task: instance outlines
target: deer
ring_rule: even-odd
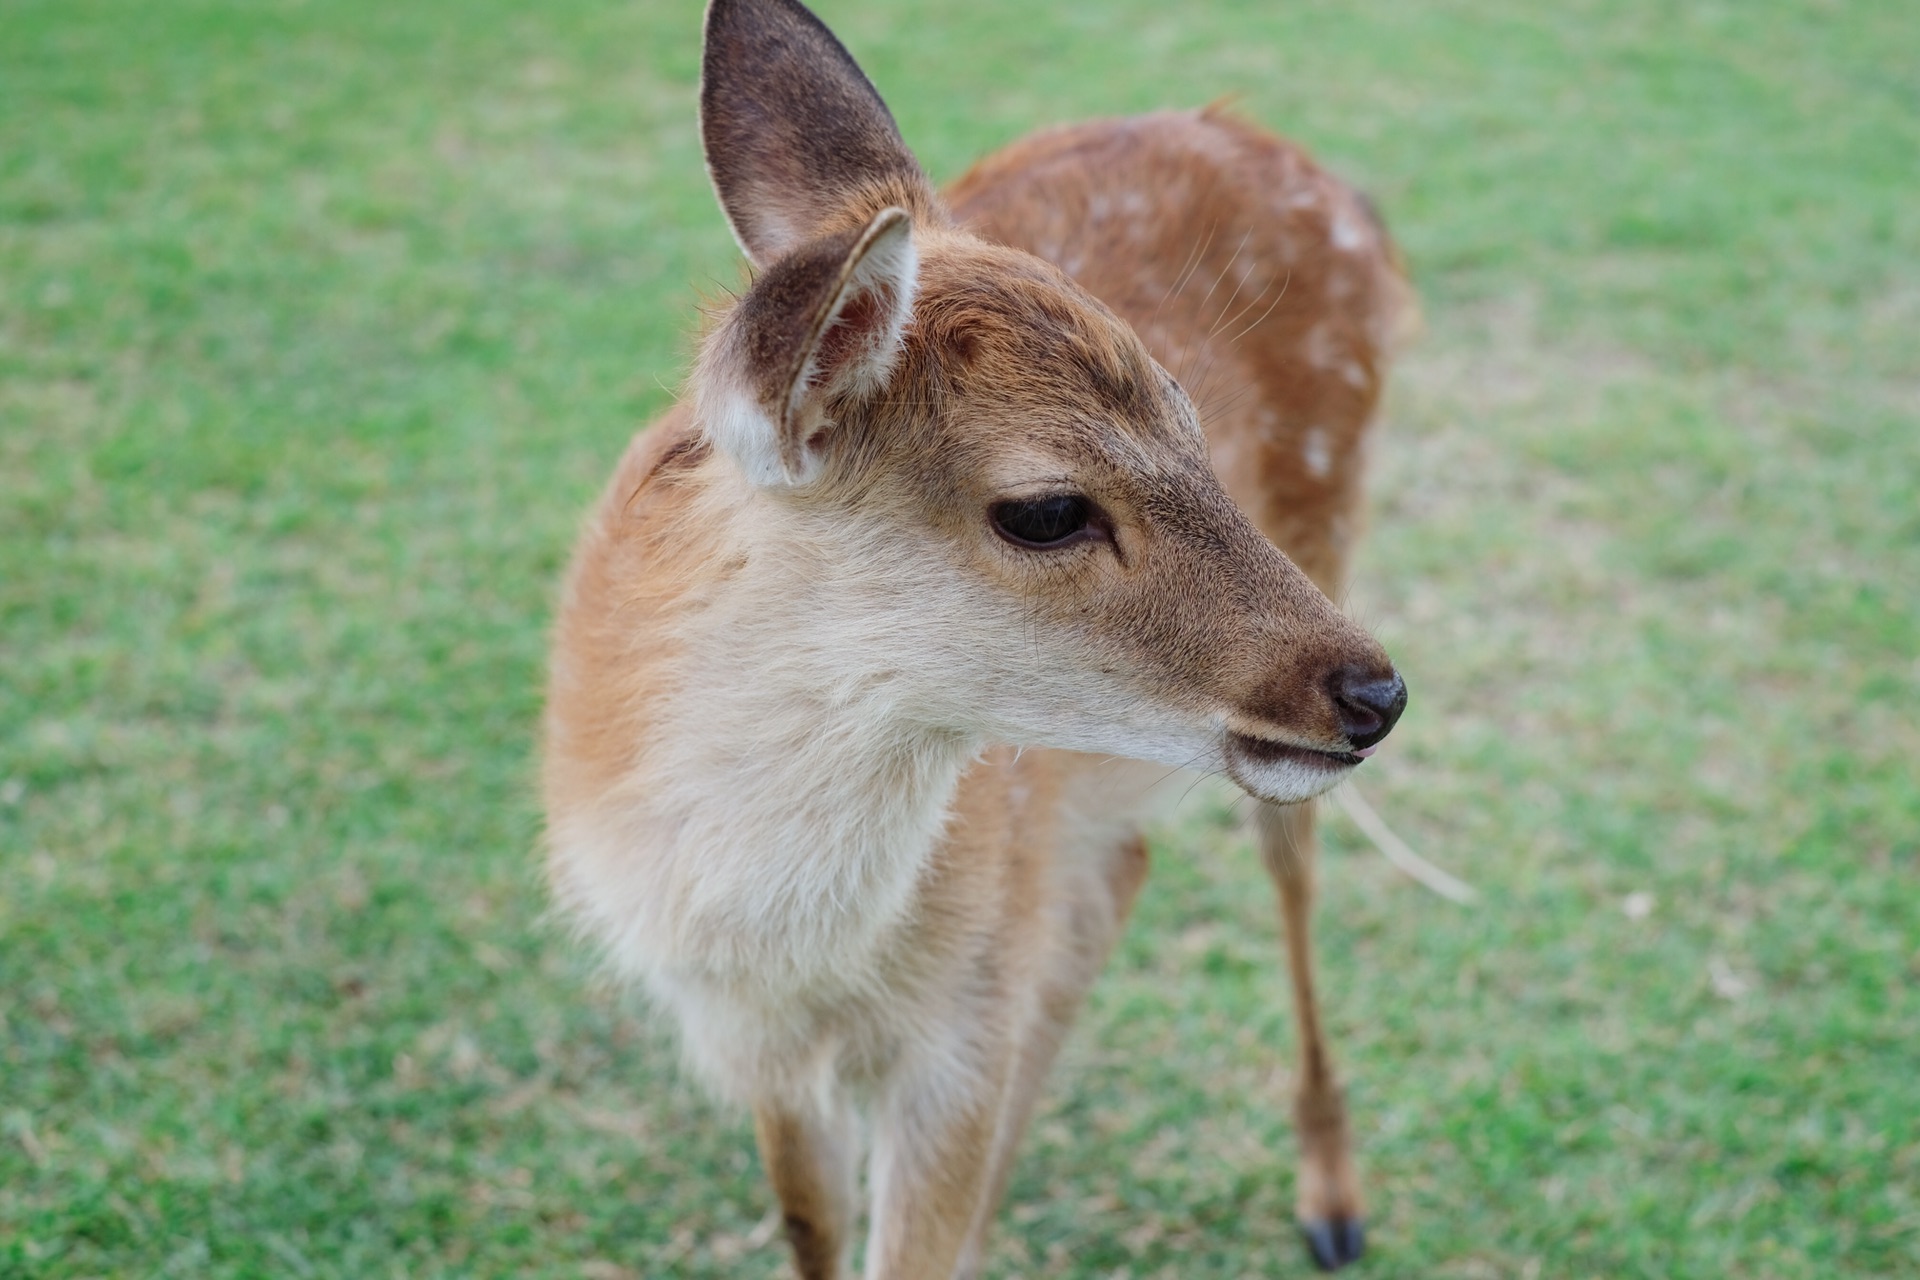
[[[1330,1270],[1362,1255],[1365,1217],[1349,1121],[1316,1003],[1310,932],[1315,846],[1313,802],[1374,754],[1406,706],[1406,685],[1380,643],[1336,607],[1361,525],[1363,446],[1410,295],[1397,253],[1367,201],[1294,146],[1217,107],[1050,128],[984,159],[942,194],[924,173],[874,86],[829,29],[797,0],[711,0],[705,15],[698,116],[709,178],[750,271],[739,292],[712,308],[683,396],[630,444],[581,532],[556,608],[543,736],[545,858],[555,907],[676,1030],[685,1065],[720,1099],[746,1110],[801,1278],[850,1276],[863,1211],[867,1280],[972,1277],[1050,1064],[1124,924],[1148,870],[1143,828],[1164,778],[1222,774],[1258,803],[1258,847],[1277,890],[1296,1019],[1297,1221],[1315,1263]]]

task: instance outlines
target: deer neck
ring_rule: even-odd
[[[889,655],[913,640],[900,621],[925,605],[894,546],[856,555],[861,533],[840,523],[816,526],[775,499],[740,493],[726,520],[728,571],[684,602],[670,626],[659,699],[627,794],[629,829],[657,873],[644,926],[651,968],[689,979],[761,988],[773,998],[830,981],[854,980],[886,935],[910,911],[914,888],[939,841],[961,773],[983,744],[934,723],[903,664]]]

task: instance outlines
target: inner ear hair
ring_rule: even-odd
[[[750,262],[763,269],[835,227],[864,226],[884,208],[901,207],[926,226],[946,219],[943,207],[872,84],[833,34],[797,0],[711,0],[706,17],[700,102],[700,124],[708,170],[725,215]]]
[[[903,208],[884,208],[863,229],[826,235],[785,255],[760,274],[702,351],[697,410],[711,437],[756,483],[796,485],[816,479],[823,462],[827,404],[840,397],[873,395],[884,388],[898,361],[914,296],[917,268],[910,215]]]

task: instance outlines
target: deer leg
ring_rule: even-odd
[[[840,1280],[849,1273],[858,1144],[857,1123],[850,1105],[837,1096],[824,1111],[810,1100],[795,1104],[764,1102],[753,1107],[755,1133],[764,1166],[780,1203],[786,1232],[800,1280]]]
[[[1300,1158],[1296,1190],[1296,1218],[1317,1266],[1331,1271],[1359,1258],[1364,1250],[1363,1209],[1343,1093],[1334,1073],[1323,1034],[1315,992],[1310,929],[1316,850],[1312,804],[1287,806],[1262,805],[1260,813],[1260,844],[1263,861],[1277,888],[1291,982],[1300,1061],[1294,1109]]]
[[[880,1099],[873,1118],[873,1148],[869,1167],[870,1221],[864,1272],[867,1280],[953,1280],[970,1226],[987,1182],[998,1121],[1015,1058],[1013,1047],[983,1019],[955,1032],[951,1042],[933,1051],[942,1059],[902,1073]]]
[[[955,1273],[956,1277],[974,1277],[984,1262],[987,1235],[1004,1197],[1018,1148],[1044,1086],[1045,1077],[1088,992],[1121,932],[1149,867],[1145,841],[1136,834],[1114,850],[1096,873],[1076,880],[1070,888],[1069,928],[1057,939],[1045,961],[1034,1015],[1022,1035],[994,1140],[986,1181]]]

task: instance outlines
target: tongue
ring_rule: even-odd
[[[1371,756],[1377,752],[1380,748],[1380,744],[1377,743],[1371,746],[1353,751],[1352,754],[1363,759]]]

